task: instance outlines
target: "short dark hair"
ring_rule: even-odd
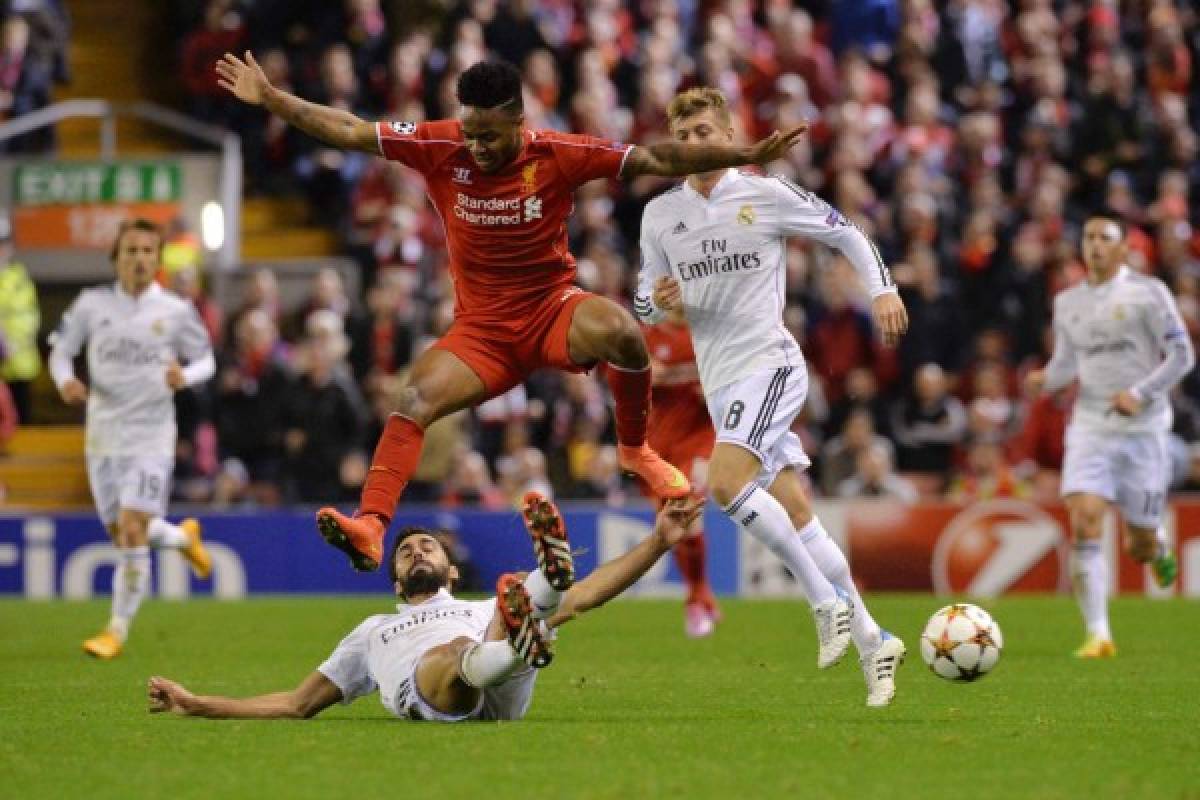
[[[399,582],[399,576],[396,571],[395,560],[398,550],[404,541],[411,536],[424,534],[430,536],[436,540],[445,552],[444,546],[433,530],[419,526],[406,526],[399,531],[389,552],[387,568],[389,576],[393,585]],[[450,560],[450,555],[447,551],[446,556]]]
[[[514,65],[502,60],[479,61],[461,73],[458,79],[456,93],[459,103],[466,106],[488,109],[501,109],[519,112],[523,110],[522,85],[521,74]]]
[[[1116,226],[1119,232],[1120,237],[1120,241],[1124,241],[1127,235],[1127,227],[1122,217],[1115,213],[1108,211],[1101,211],[1089,214],[1085,219],[1084,225],[1094,220],[1108,222]]]
[[[119,226],[110,251],[110,260],[115,263],[121,241],[126,233],[133,231],[152,233],[158,236],[160,256],[164,243],[164,234],[162,228],[156,223],[148,219],[139,217],[122,221]]]

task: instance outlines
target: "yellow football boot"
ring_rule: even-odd
[[[110,660],[118,656],[122,652],[123,644],[117,634],[107,629],[95,636],[84,641],[82,645],[84,651],[93,657],[104,660]]]
[[[194,518],[187,518],[180,522],[180,527],[187,535],[189,539],[189,545],[180,551],[189,563],[196,577],[203,580],[209,577],[212,566],[211,557],[203,544],[201,534],[202,530],[200,522]]]
[[[1112,640],[1102,638],[1091,633],[1082,646],[1077,649],[1074,654],[1076,658],[1085,659],[1099,659],[1112,658],[1117,655],[1117,649]]]

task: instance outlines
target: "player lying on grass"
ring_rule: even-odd
[[[407,528],[396,538],[389,563],[397,594],[405,600],[396,613],[371,616],[343,639],[331,656],[293,690],[245,698],[195,695],[176,682],[155,675],[148,682],[149,710],[215,718],[310,718],[337,702],[347,703],[378,690],[385,707],[398,717],[449,722],[471,719],[518,719],[526,715],[538,670],[551,662],[549,640],[557,627],[621,594],[683,537],[703,506],[697,499],[670,500],[657,516],[653,533],[627,553],[606,563],[575,585],[572,557],[562,517],[553,503],[533,491],[525,496],[522,515],[535,547],[539,568],[525,577],[508,573],[499,579],[496,599],[476,602],[459,600],[448,591],[458,574],[438,540],[427,529]]]

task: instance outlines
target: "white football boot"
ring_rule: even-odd
[[[890,704],[895,694],[895,674],[897,669],[904,661],[906,650],[904,642],[887,631],[882,631],[882,644],[874,652],[860,659],[867,688],[867,706],[872,707],[883,707]]]
[[[817,631],[819,647],[818,660],[818,669],[825,669],[836,665],[844,656],[851,642],[851,622],[853,615],[853,607],[840,592],[837,599],[819,605],[813,610]]]

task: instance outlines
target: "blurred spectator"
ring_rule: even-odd
[[[15,260],[12,239],[12,225],[6,213],[0,211],[0,379],[6,383],[14,401],[20,422],[27,423],[32,418],[31,385],[41,371],[41,359],[37,344],[37,339],[40,323],[40,312],[35,285],[22,264]]]
[[[412,360],[417,315],[411,296],[413,280],[410,276],[400,271],[388,270],[367,293],[367,316],[350,321],[351,348],[348,356],[356,378],[370,393],[373,384],[383,377],[394,375]]]
[[[918,498],[917,490],[910,482],[895,474],[893,470],[891,449],[874,442],[857,454],[854,474],[838,484],[836,495],[843,498],[885,498],[907,503],[915,502]]]
[[[924,247],[911,249],[905,263],[897,267],[895,277],[909,314],[910,328],[898,347],[903,375],[911,376],[920,364],[938,364],[945,372],[956,373],[961,369],[966,334],[960,302],[943,282],[932,250]]]
[[[337,502],[357,488],[365,477],[367,464],[362,442],[368,419],[364,402],[348,371],[340,367],[348,349],[348,341],[342,329],[342,320],[333,311],[321,310],[310,315],[305,339],[298,353],[297,365],[298,379],[288,391],[283,404],[285,474],[294,499],[304,502]]]
[[[341,273],[337,269],[330,267],[322,267],[312,278],[308,295],[299,307],[287,316],[282,328],[283,337],[289,341],[296,341],[306,334],[310,317],[315,313],[321,311],[330,311],[340,318],[344,326],[352,330],[358,322],[352,303],[347,294]]]
[[[968,503],[1004,497],[1026,498],[1031,492],[1029,485],[1018,477],[1005,461],[1002,448],[996,443],[981,439],[974,441],[967,446],[965,467],[955,475],[947,490],[947,499],[960,503]]]
[[[464,450],[457,455],[444,482],[445,492],[442,498],[442,504],[449,507],[472,506],[495,510],[509,506],[509,500],[493,481],[486,461],[482,455],[476,451]]]
[[[183,38],[180,56],[180,76],[189,97],[191,111],[194,116],[218,124],[229,125],[235,107],[228,93],[218,85],[215,64],[226,52],[239,52],[247,34],[241,16],[234,0],[209,0],[205,6],[201,23]]]
[[[11,392],[8,386],[4,381],[0,379],[0,453],[4,452],[7,443],[12,437],[21,421]],[[0,486],[0,492],[4,491]]]
[[[946,376],[941,367],[935,364],[924,364],[915,373],[912,393],[902,399],[894,408],[892,430],[899,445],[899,463],[902,470],[923,473],[944,478],[950,474],[955,444],[961,441],[967,430],[967,417],[961,401],[948,393]]]
[[[292,385],[290,370],[280,355],[277,331],[267,312],[261,309],[253,309],[242,315],[234,332],[231,350],[222,354],[215,383],[217,436],[223,460],[237,460],[238,465],[232,473],[228,465],[222,471],[228,473],[224,489],[229,503],[244,492],[235,490],[239,485],[265,505],[276,504],[280,499],[278,484],[282,477],[283,445],[283,413]]]
[[[192,302],[215,348],[219,348],[223,341],[222,311],[219,305],[206,294],[201,283],[201,276],[196,267],[188,265],[177,268],[172,274],[169,289]]]
[[[242,300],[227,320],[224,341],[233,341],[236,336],[236,330],[244,316],[254,311],[262,311],[269,322],[278,329],[282,323],[282,311],[277,278],[269,268],[262,267],[254,271],[243,285]]]
[[[821,451],[819,463],[821,479],[820,483],[824,494],[833,495],[838,493],[842,484],[856,473],[860,457],[867,449],[877,448],[886,452],[890,466],[894,449],[890,441],[876,433],[873,416],[867,408],[859,407],[850,412],[840,433],[827,441]]]

